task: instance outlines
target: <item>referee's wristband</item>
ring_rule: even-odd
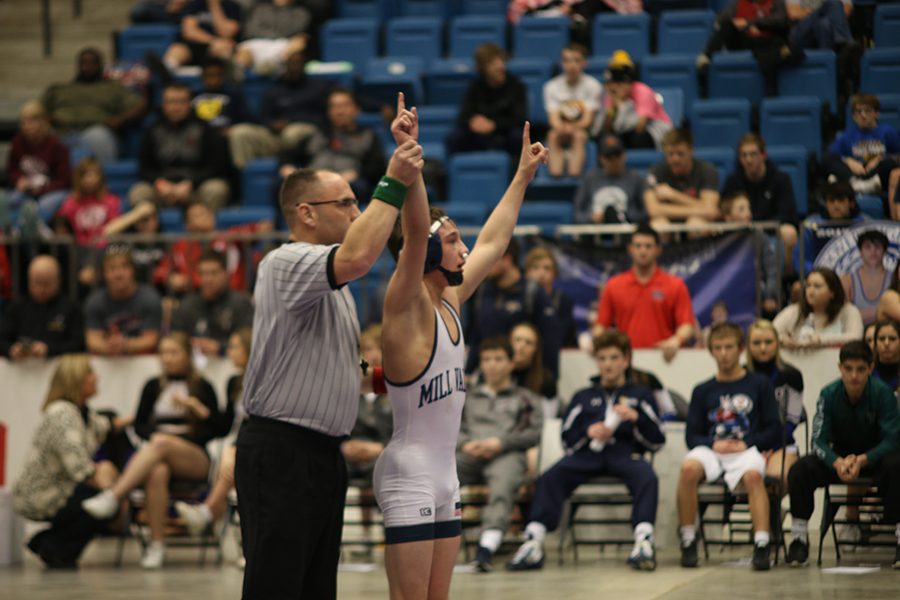
[[[384,175],[375,187],[372,197],[382,201],[398,209],[402,209],[407,190],[407,186],[397,180]]]

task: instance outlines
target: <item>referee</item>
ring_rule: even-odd
[[[366,274],[380,255],[396,221],[406,193],[406,187],[416,181],[424,163],[421,147],[411,140],[397,148],[374,194],[369,207],[361,214],[350,186],[338,173],[320,170],[300,170],[287,177],[280,191],[280,204],[293,240],[268,254],[259,265],[256,286],[252,350],[244,380],[244,405],[249,418],[237,438],[236,485],[240,506],[242,542],[246,563],[243,585],[243,600],[336,599],[337,572],[347,481],[346,468],[339,446],[355,423],[361,379],[358,344],[359,328],[354,301],[345,284]],[[411,112],[400,112],[392,127],[412,127]]]

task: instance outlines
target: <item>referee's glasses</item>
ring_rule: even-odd
[[[324,205],[333,204],[342,209],[350,209],[359,205],[358,200],[354,197],[342,198],[344,199],[314,202],[298,202],[297,206],[303,203],[310,205]]]

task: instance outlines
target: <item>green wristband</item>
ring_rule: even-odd
[[[402,209],[407,189],[405,185],[399,181],[387,176],[383,176],[375,187],[372,197],[382,201],[398,209]]]

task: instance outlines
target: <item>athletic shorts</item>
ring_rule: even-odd
[[[697,446],[688,452],[684,460],[695,460],[703,465],[706,481],[711,482],[715,481],[724,474],[724,479],[730,491],[735,492],[741,484],[741,480],[744,474],[749,471],[757,471],[761,476],[765,476],[766,462],[762,455],[755,446],[741,452],[725,454],[717,453],[707,446]]]
[[[290,43],[290,40],[286,38],[272,39],[257,38],[244,41],[238,44],[237,48],[246,50],[251,53],[253,61],[253,67],[257,68],[270,65],[274,67],[281,66],[284,62],[282,56]]]

